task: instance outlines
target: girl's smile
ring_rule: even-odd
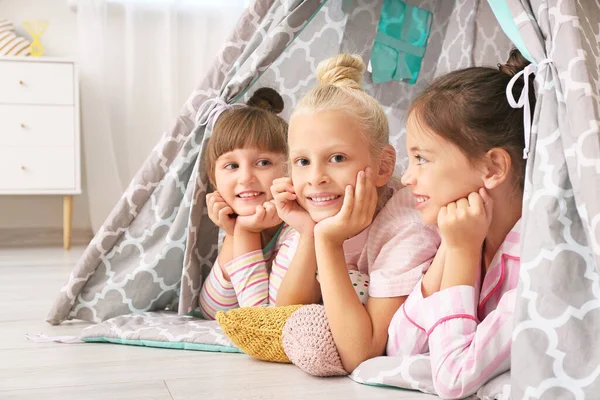
[[[230,205],[236,214],[244,216],[255,214],[256,206],[261,205],[272,198],[270,187],[274,179],[284,176],[284,157],[280,154],[262,151],[254,148],[243,148],[233,150],[222,155],[216,160],[215,177],[216,188],[226,203]]]
[[[354,120],[341,111],[322,111],[318,112],[304,111],[293,115],[290,122],[289,137],[291,168],[291,175],[295,191],[300,205],[307,210],[313,220],[317,222],[337,214],[342,207],[346,185],[355,185],[357,173],[372,165],[373,161],[369,149],[369,143]]]

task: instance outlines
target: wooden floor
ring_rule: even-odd
[[[43,321],[49,306],[83,250],[79,248],[66,252],[58,248],[41,249],[0,249],[0,400],[31,399],[153,399],[157,400],[210,399],[300,399],[304,400],[333,399],[356,400],[389,399],[432,399],[436,397],[409,391],[360,385],[347,378],[315,378],[304,373],[294,366],[261,362],[245,355],[147,348],[107,344],[78,344],[34,343],[25,339],[25,334],[76,335],[87,324],[80,322],[68,322],[54,328]]]

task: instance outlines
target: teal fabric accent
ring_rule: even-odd
[[[270,241],[264,249],[263,247],[263,254],[265,254],[273,247],[277,240],[283,228],[284,224],[282,223],[279,228],[276,232],[272,239]]]
[[[406,82],[413,85],[418,77],[429,37],[433,17],[430,11],[417,7],[409,5],[400,0],[385,0],[382,9],[371,57],[372,76],[374,83],[381,83],[393,80]]]
[[[525,58],[531,62],[537,65],[534,61],[527,49],[512,15],[506,0],[487,0],[500,25],[504,32]]]
[[[394,48],[398,50],[418,57],[423,57],[425,52],[425,48],[421,47],[416,47],[409,44],[400,40],[384,34],[380,32],[378,32],[375,39],[378,43]]]
[[[83,341],[89,343],[108,343],[152,347],[172,349],[203,351],[214,352],[237,353],[244,353],[236,347],[222,346],[184,342],[167,342],[144,340],[136,340],[117,338],[95,337],[97,338],[84,338]]]
[[[390,385],[377,383],[367,382],[360,382],[354,381],[363,385],[368,386],[377,387],[394,389],[399,391],[408,392],[414,392],[421,393],[419,390],[415,389],[408,389]]]

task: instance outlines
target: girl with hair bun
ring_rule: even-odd
[[[441,245],[432,265],[394,317],[389,327],[388,356],[430,354],[433,381],[436,392],[441,398],[463,398],[475,393],[488,380],[510,369],[510,354],[517,286],[520,266],[520,225],[525,175],[523,110],[511,107],[506,97],[506,89],[512,78],[529,64],[517,50],[513,50],[507,63],[498,69],[477,67],[452,72],[435,80],[411,105],[407,122],[407,149],[410,159],[409,167],[402,178],[402,183],[412,189],[424,222],[437,225],[441,236]],[[521,78],[513,86],[513,95],[518,99],[524,88],[525,80]],[[528,88],[530,106],[534,109],[535,97],[532,88]]]
[[[206,197],[209,218],[226,233],[216,262],[204,283],[200,293],[199,308],[203,318],[214,319],[217,311],[225,311],[233,308],[268,304],[270,262],[276,248],[278,236],[282,223],[273,204],[270,190],[273,180],[286,175],[287,135],[287,123],[278,115],[283,109],[283,99],[274,89],[262,88],[255,92],[244,107],[227,109],[218,117],[207,145],[206,156],[206,169],[211,184],[215,190]]]
[[[415,207],[416,201],[408,189],[395,190],[391,182],[396,156],[395,150],[389,143],[389,130],[387,118],[380,104],[361,89],[361,83],[365,65],[358,56],[342,54],[322,62],[317,69],[319,85],[311,90],[299,103],[291,116],[288,137],[291,178],[277,178],[271,187],[279,217],[294,229],[287,244],[289,250],[283,265],[277,257],[273,265],[282,271],[279,276],[285,275],[275,298],[278,306],[318,303],[322,300],[333,337],[344,369],[350,371],[367,359],[385,354],[390,320],[429,266],[439,246],[439,236],[434,228],[424,225]]]

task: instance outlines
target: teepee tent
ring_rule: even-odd
[[[532,149],[527,165],[527,179],[524,203],[521,266],[512,354],[512,397],[516,399],[539,398],[597,398],[600,388],[600,354],[597,347],[600,322],[600,88],[600,3],[596,1],[561,1],[531,0],[527,1],[509,1],[510,11],[533,62],[538,65],[537,81],[538,85],[536,110],[533,114]]]
[[[570,392],[576,398],[588,397],[600,390],[600,355],[593,344],[600,321],[600,293],[598,267],[600,263],[600,101],[598,96],[600,61],[600,5],[597,0],[385,0],[367,2],[351,0],[257,0],[246,10],[208,75],[191,94],[172,129],[162,137],[82,256],[58,297],[47,319],[54,325],[71,318],[100,322],[116,316],[155,310],[175,310],[184,315],[196,309],[202,281],[216,257],[217,231],[204,212],[207,180],[204,164],[204,146],[211,133],[206,122],[221,102],[231,103],[245,100],[256,87],[268,86],[280,91],[285,102],[284,118],[288,116],[298,100],[316,83],[315,70],[320,61],[341,52],[360,54],[370,66],[364,89],[381,102],[390,120],[391,140],[398,153],[398,171],[405,163],[404,124],[409,103],[435,77],[458,68],[503,63],[514,44],[537,66],[537,107],[533,111],[523,220],[522,255],[512,360],[512,397],[517,398],[556,398]],[[399,362],[382,359],[370,382],[426,390],[407,365],[398,379]],[[515,106],[525,105],[513,99]]]

